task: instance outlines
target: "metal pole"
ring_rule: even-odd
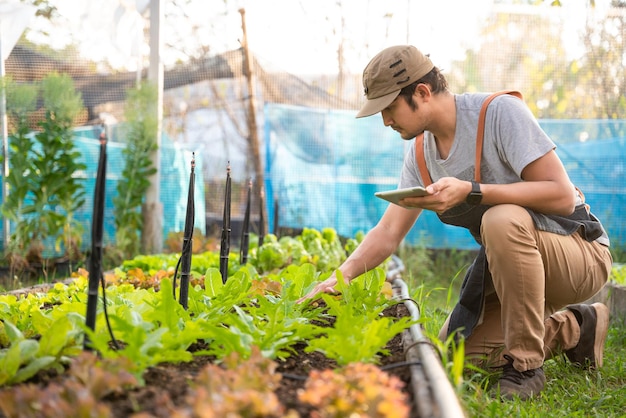
[[[0,38],[0,79],[2,83],[0,91],[0,115],[2,126],[2,151],[3,159],[2,182],[2,201],[3,205],[7,201],[8,195],[8,185],[7,181],[9,174],[9,150],[6,105],[6,91],[5,68],[5,63],[3,58],[2,45],[2,41]],[[8,217],[3,217],[3,240],[4,248],[7,249],[10,239],[10,222]],[[1,31],[2,22],[0,22],[0,33]]]
[[[157,129],[155,141],[158,147],[154,152],[152,158],[156,171],[150,178],[150,186],[147,191],[143,214],[144,222],[142,241],[144,251],[148,253],[161,253],[163,248],[163,206],[160,200],[160,166],[161,160],[160,156],[163,110],[163,97],[164,73],[160,55],[162,42],[160,24],[163,17],[162,0],[150,0],[150,65],[147,79],[157,86],[157,101],[156,105],[157,119]]]

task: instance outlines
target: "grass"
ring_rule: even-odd
[[[563,357],[558,357],[545,362],[544,369],[548,383],[540,396],[529,401],[516,400],[503,402],[493,396],[489,390],[490,383],[497,382],[497,374],[467,368],[460,380],[453,371],[459,367],[453,364],[454,356],[444,358],[451,381],[456,382],[456,389],[462,405],[469,417],[626,417],[626,324],[623,319],[613,318],[611,322],[605,348],[603,369],[593,371],[585,371],[574,367]],[[414,298],[420,303],[423,318],[428,318],[424,324],[425,333],[432,338],[436,337],[442,324],[456,302],[464,273],[474,257],[474,253],[463,251],[432,252],[422,248],[402,249],[400,255],[407,269],[405,277]]]
[[[626,264],[620,263],[621,264],[615,266],[612,271],[612,273],[610,279],[614,282],[620,285],[625,286],[626,286]]]

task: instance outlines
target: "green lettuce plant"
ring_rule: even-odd
[[[120,358],[113,361],[108,359],[99,359],[96,354],[89,352],[83,352],[73,360],[68,371],[68,378],[57,384],[53,384],[43,388],[33,384],[24,385],[0,392],[0,411],[9,418],[18,417],[39,417],[43,418],[68,417],[83,417],[106,418],[111,416],[111,410],[107,405],[101,402],[104,397],[137,386],[139,382],[126,370],[133,366],[128,359]]]
[[[395,301],[386,301],[381,292],[385,277],[379,269],[370,272],[353,281],[350,286],[345,285],[341,277],[338,277],[339,288],[342,292],[342,296],[338,299],[331,295],[322,295],[323,299],[328,308],[328,315],[334,318],[332,327],[321,326],[316,329],[321,333],[318,337],[309,341],[306,351],[318,351],[324,353],[327,357],[335,359],[339,365],[346,365],[353,362],[376,363],[380,355],[386,354],[384,347],[391,339],[415,322],[409,317],[394,319],[381,316],[382,311]]]
[[[72,364],[70,377],[55,391],[41,393],[42,404],[50,397],[59,397],[61,411],[74,401],[77,408],[90,408],[100,412],[102,391],[87,377],[89,373],[102,375],[97,365],[88,373],[84,367],[75,370],[76,359],[80,357],[85,335],[89,338],[91,348],[109,365],[117,364],[141,386],[146,369],[159,364],[189,362],[196,356],[210,356],[215,364],[207,376],[200,377],[193,387],[189,406],[170,411],[185,413],[195,409],[225,411],[242,406],[249,408],[246,399],[261,399],[269,405],[268,377],[270,360],[287,360],[302,344],[321,352],[340,365],[377,362],[389,340],[412,324],[409,318],[389,320],[381,312],[396,303],[385,295],[385,274],[380,268],[356,279],[348,286],[341,281],[341,296],[325,295],[323,301],[300,304],[295,302],[317,282],[331,273],[321,270],[311,260],[262,274],[250,263],[242,266],[223,284],[217,267],[219,259],[198,264],[206,271],[193,273],[202,278],[189,289],[189,306],[185,310],[176,299],[178,289],[174,289],[168,257],[139,259],[127,269],[118,268],[114,274],[125,279],[107,277],[106,298],[108,318],[98,309],[95,329],[89,329],[84,325],[88,272],[80,268],[72,284],[57,283],[49,292],[21,297],[0,294],[0,358],[2,370],[7,370],[0,385],[11,385],[26,381],[40,371]],[[24,400],[6,407],[25,411],[37,405],[31,404],[33,392],[21,384],[12,395]],[[214,394],[207,392],[216,389],[214,381],[207,378],[233,365],[236,357],[237,368],[219,376],[220,383],[232,379],[234,387],[226,383]],[[289,416],[279,404],[273,403],[277,416]],[[222,397],[233,398],[242,397],[240,402],[221,402]],[[376,398],[362,400],[369,406],[383,401]],[[241,377],[241,368],[249,367],[251,374]],[[127,281],[130,276],[145,278],[143,282]],[[262,385],[241,387],[240,379],[252,385],[258,382]],[[370,383],[361,382],[367,395]],[[361,401],[353,405],[355,411],[362,407]],[[323,247],[310,253],[322,255]],[[118,384],[115,376],[110,376],[112,385]],[[320,243],[322,236],[310,233]],[[75,399],[73,394],[80,394],[81,399]],[[143,287],[147,281],[154,286]]]
[[[9,337],[10,345],[7,349],[0,350],[0,385],[10,385],[24,381],[34,376],[37,372],[50,366],[55,360],[55,356],[38,356],[39,349],[39,345],[38,341],[31,339],[25,339],[23,335],[14,325],[6,320],[3,325],[6,333]]]

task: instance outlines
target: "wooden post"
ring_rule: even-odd
[[[248,42],[244,8],[240,8],[239,13],[241,14],[243,35],[242,46],[244,53],[244,72],[247,79],[248,101],[247,123],[248,127],[248,142],[254,165],[257,189],[257,193],[260,203],[259,207],[262,213],[265,209],[264,176],[261,158],[256,117],[255,90],[254,88],[252,68],[252,56]],[[265,222],[266,217],[261,213],[259,213],[260,222]],[[264,226],[263,230],[267,230],[267,225]]]

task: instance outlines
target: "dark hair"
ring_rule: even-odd
[[[405,87],[400,91],[399,96],[403,97],[412,109],[415,110],[416,106],[413,101],[412,97],[418,84],[428,84],[430,87],[433,94],[437,94],[448,89],[448,84],[446,78],[436,66],[432,70],[420,79]]]

